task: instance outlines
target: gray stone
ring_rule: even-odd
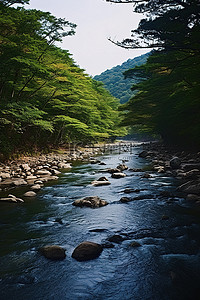
[[[126,197],[122,197],[120,200],[120,202],[124,203],[128,203],[128,202],[132,201],[132,198]]]
[[[125,164],[121,164],[117,166],[117,169],[121,170],[119,171],[121,172],[128,169],[128,165],[127,167]]]
[[[94,180],[91,184],[94,186],[102,186],[109,185],[112,184],[108,181],[103,181],[105,180],[101,181],[97,180],[95,182]]]
[[[107,201],[103,200],[97,196],[88,196],[90,197],[86,197],[82,199],[75,200],[73,203],[74,206],[83,207],[97,208],[107,205],[108,203]]]
[[[37,194],[33,191],[29,191],[25,193],[24,196],[27,197],[35,197]]]
[[[126,177],[126,174],[125,174],[121,172],[117,173],[112,173],[111,177],[112,175],[112,178],[118,179]]]

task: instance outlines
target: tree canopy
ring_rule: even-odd
[[[120,102],[113,97],[103,88],[101,83],[96,82],[74,63],[70,53],[55,46],[56,41],[61,41],[64,37],[74,35],[76,25],[64,19],[55,17],[48,12],[36,10],[27,10],[22,6],[12,8],[12,4],[21,4],[28,3],[28,1],[1,1],[0,6],[0,153],[7,155],[17,152],[44,148],[52,146],[57,146],[63,143],[77,141],[85,142],[108,138],[113,135],[117,135],[123,132],[118,126],[119,120],[117,108]]]
[[[147,129],[155,131],[161,134],[165,140],[170,142],[200,147],[200,124],[199,120],[200,110],[200,81],[199,77],[200,65],[200,2],[196,0],[173,0],[163,1],[159,0],[139,1],[109,1],[107,2],[122,3],[134,3],[134,11],[146,14],[146,18],[140,21],[137,29],[132,31],[132,39],[125,39],[117,44],[126,48],[154,48],[154,51],[147,61],[147,64],[141,67],[130,70],[125,73],[125,77],[143,76],[144,80],[132,88],[140,91],[127,104],[121,107],[124,111],[125,117],[123,123],[127,125],[134,124],[143,124]]]

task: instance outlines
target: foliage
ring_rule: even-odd
[[[132,85],[138,82],[139,78],[129,78],[125,79],[123,73],[129,69],[136,67],[134,66],[139,66],[145,63],[149,54],[145,54],[140,56],[133,59],[129,59],[121,65],[116,66],[110,69],[105,71],[99,75],[97,75],[93,78],[96,80],[103,82],[107,90],[115,97],[119,99],[120,99],[120,103],[122,104],[126,102],[132,97],[133,93],[131,90]]]
[[[125,73],[126,78],[139,75],[146,79],[132,88],[140,91],[129,102],[120,108],[125,111],[123,125],[136,125],[141,124],[146,127],[151,131],[155,131],[161,134],[165,141],[181,144],[185,146],[195,146],[200,147],[200,124],[199,120],[200,110],[200,103],[199,99],[200,91],[200,81],[199,77],[200,69],[200,48],[199,44],[200,36],[200,2],[196,0],[171,0],[164,1],[160,0],[138,1],[123,1],[108,0],[109,2],[122,3],[131,2],[135,4],[134,9],[137,12],[147,13],[146,19],[142,20],[136,30],[132,31],[132,39],[126,39],[118,44],[123,47],[128,48],[158,48],[148,59],[146,65],[130,70]]]
[[[124,130],[118,129],[119,118],[117,108],[119,104],[117,99],[113,98],[102,86],[102,84],[95,81],[76,65],[67,50],[63,50],[55,46],[56,41],[61,41],[63,37],[74,35],[76,25],[61,18],[57,19],[49,13],[36,10],[27,10],[22,7],[13,8],[12,4],[23,4],[29,1],[4,1],[0,2],[0,120],[0,152],[5,155],[26,149],[39,149],[68,142],[79,141],[88,142],[120,134]]]

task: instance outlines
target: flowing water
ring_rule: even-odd
[[[0,243],[1,256],[0,263],[0,300],[94,300],[172,300],[193,300],[200,299],[200,289],[199,285],[200,277],[200,225],[199,218],[188,213],[187,203],[179,196],[173,198],[161,197],[163,191],[174,192],[177,183],[175,179],[152,172],[152,178],[141,178],[142,173],[138,172],[126,171],[127,177],[120,179],[112,179],[108,173],[100,173],[104,168],[115,167],[125,159],[129,168],[141,168],[148,169],[148,161],[138,157],[141,147],[135,147],[132,153],[114,153],[99,157],[106,165],[75,163],[72,169],[67,172],[63,172],[56,183],[45,185],[35,199],[28,199],[22,204],[1,204],[0,211],[0,224],[1,228]],[[125,240],[119,244],[115,243],[113,248],[105,248],[99,258],[83,262],[78,262],[71,257],[74,248],[81,242],[86,240],[101,243],[114,234],[120,234]],[[55,243],[65,248],[67,257],[62,261],[52,261],[45,258],[38,252],[39,247]],[[97,209],[73,207],[72,203],[75,199],[96,195],[108,201],[109,205]],[[102,187],[91,187],[91,181],[106,175],[111,182],[111,185]],[[137,200],[127,203],[118,202],[122,196],[135,197],[139,195],[147,195],[141,200]],[[139,193],[126,194],[122,191],[126,188],[141,189]],[[130,246],[133,241],[139,242],[142,246],[138,247]],[[20,189],[15,191],[20,196],[24,191]]]

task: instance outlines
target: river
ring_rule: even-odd
[[[63,172],[56,183],[46,184],[34,199],[28,199],[22,204],[1,204],[0,213],[0,224],[1,228],[0,243],[0,300],[7,300],[107,300],[200,300],[200,221],[198,217],[188,213],[189,209],[188,205],[179,194],[171,199],[163,196],[163,191],[174,192],[177,184],[176,180],[163,174],[151,172],[152,178],[141,178],[142,172],[125,171],[127,177],[120,179],[111,178],[109,173],[100,173],[105,168],[115,167],[124,160],[129,168],[141,168],[148,170],[149,161],[137,156],[141,149],[138,145],[130,152],[108,154],[99,157],[106,165],[83,163],[75,162],[72,169],[67,172]],[[97,259],[81,262],[74,260],[71,255],[75,247],[84,240],[101,243],[111,236],[116,234],[123,236],[125,240],[120,243],[114,243],[114,248],[105,248]],[[65,248],[67,257],[61,261],[52,261],[45,258],[38,252],[39,247],[55,243]],[[96,209],[73,207],[72,202],[76,199],[96,195],[108,201],[109,205]],[[90,182],[102,176],[106,176],[112,183],[108,186],[98,187],[91,186]],[[119,201],[122,196],[134,197],[142,194],[144,199],[123,203]],[[126,194],[122,191],[126,188],[140,189],[139,193]],[[133,241],[139,242],[142,246],[138,247],[130,246]],[[19,189],[14,192],[21,196],[24,191]]]

